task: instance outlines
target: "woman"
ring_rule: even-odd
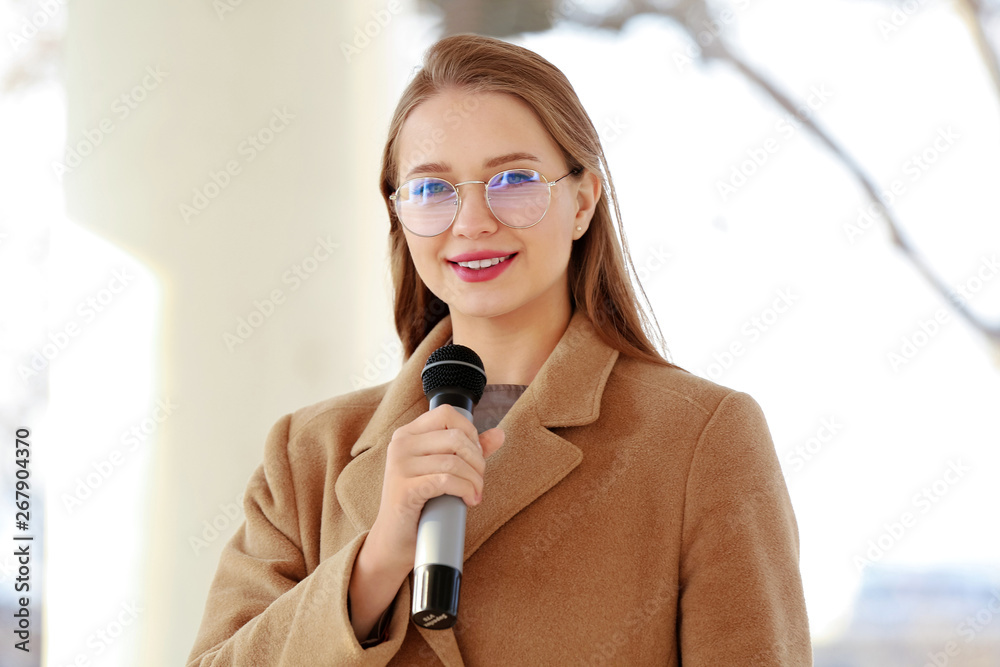
[[[331,399],[281,418],[268,436],[264,461],[249,483],[245,499],[246,520],[224,550],[189,665],[498,664],[810,665],[811,648],[798,564],[797,528],[764,416],[753,398],[694,376],[663,359],[648,339],[613,226],[614,191],[597,133],[564,74],[527,49],[486,37],[459,34],[436,43],[395,111],[384,152],[381,187],[389,211],[396,326],[405,348],[405,363],[394,381]],[[469,505],[458,623],[447,631],[422,629],[408,620],[417,523],[425,501],[447,492]],[[419,377],[429,353],[451,341],[478,352],[490,383],[471,424],[447,404],[429,411]]]

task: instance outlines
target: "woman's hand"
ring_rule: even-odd
[[[429,499],[445,494],[458,496],[471,508],[482,501],[485,459],[502,446],[505,433],[498,427],[478,434],[473,424],[452,406],[443,404],[425,413],[395,431],[387,449],[384,479],[379,513],[364,546],[374,548],[369,556],[387,572],[396,572],[405,577],[413,567],[419,518],[424,505]]]
[[[495,428],[478,434],[473,424],[452,406],[445,404],[423,414],[395,431],[387,449],[384,479],[379,513],[356,558],[349,587],[352,625],[359,642],[366,637],[392,601],[400,585],[413,568],[419,519],[424,505],[429,499],[445,494],[461,497],[467,505],[474,506],[482,500],[485,459],[504,443],[503,429]]]

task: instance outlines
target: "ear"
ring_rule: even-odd
[[[599,177],[589,170],[585,170],[582,175],[577,186],[576,194],[577,210],[574,221],[574,225],[583,228],[578,231],[574,229],[574,240],[580,238],[587,230],[601,196],[601,182]]]

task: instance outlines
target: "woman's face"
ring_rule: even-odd
[[[485,198],[485,185],[472,183],[459,186],[461,204],[452,226],[437,236],[422,237],[403,230],[415,268],[426,286],[450,308],[453,317],[496,317],[519,311],[529,318],[563,313],[569,300],[567,270],[572,242],[586,232],[600,193],[599,179],[586,171],[583,177],[567,177],[551,188],[551,203],[542,220],[530,228],[509,228],[492,215]],[[397,142],[398,165],[397,185],[419,176],[436,176],[455,184],[470,180],[487,181],[500,171],[518,168],[536,169],[549,182],[564,176],[568,170],[559,148],[524,101],[510,95],[449,90],[424,101],[412,111],[402,127]],[[454,258],[486,250],[492,258],[515,255],[482,275],[458,266]]]

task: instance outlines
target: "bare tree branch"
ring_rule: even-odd
[[[956,9],[965,21],[976,42],[981,57],[991,77],[996,92],[1000,95],[1000,61],[994,48],[986,35],[984,27],[987,11],[978,0],[955,0]]]
[[[981,331],[996,344],[1000,345],[1000,326],[989,324],[968,308],[965,302],[954,298],[952,288],[937,275],[928,262],[905,235],[895,214],[880,202],[877,188],[869,175],[846,150],[835,141],[830,134],[811,118],[799,116],[799,120],[822,142],[857,180],[871,201],[877,205],[889,229],[892,241],[908,258],[929,283],[944,297],[961,316],[973,326]],[[767,92],[776,102],[791,113],[796,113],[796,105],[756,70],[739,57],[728,53],[724,58],[756,85]]]
[[[954,297],[954,291],[933,269],[930,264],[907,237],[894,213],[881,204],[874,181],[857,160],[816,121],[797,112],[803,106],[795,102],[761,72],[731,50],[720,32],[710,40],[699,40],[699,36],[713,20],[704,0],[679,0],[673,4],[654,3],[649,0],[636,0],[622,6],[614,14],[594,20],[594,16],[581,16],[578,21],[571,14],[567,19],[597,28],[620,29],[629,18],[641,13],[651,13],[668,17],[683,27],[704,61],[718,60],[728,63],[782,108],[796,116],[811,133],[820,140],[852,175],[870,200],[880,211],[889,229],[893,244],[903,253],[932,287],[971,325],[981,332],[993,345],[996,360],[1000,360],[1000,325],[989,323],[971,310],[965,302]],[[977,11],[973,10],[970,15],[981,43],[980,49],[993,74],[995,84],[1000,92],[1000,74],[995,53],[989,46]],[[956,0],[960,3],[978,7],[975,0]]]

